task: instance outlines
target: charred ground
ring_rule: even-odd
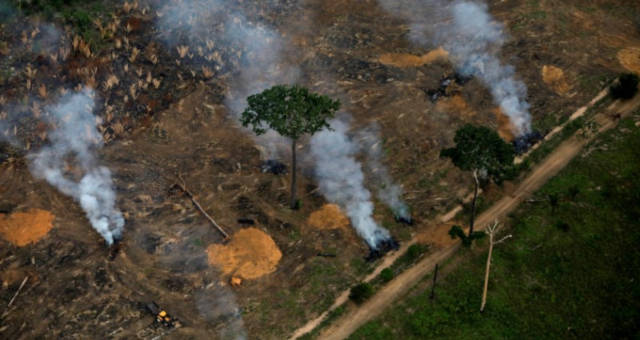
[[[206,338],[237,322],[240,312],[250,338],[280,338],[327,307],[338,293],[359,280],[372,266],[364,262],[368,249],[351,229],[318,230],[308,226],[307,217],[326,203],[309,175],[301,179],[302,210],[287,210],[287,177],[261,172],[260,150],[227,114],[224,99],[233,76],[251,60],[243,56],[241,48],[223,40],[215,43],[219,57],[212,62],[191,51],[195,56],[181,55],[180,49],[166,47],[153,29],[154,11],[143,3],[105,4],[90,29],[98,34],[91,39],[72,25],[61,31],[55,48],[39,47],[45,21],[23,16],[2,26],[2,110],[22,113],[12,123],[23,146],[0,148],[0,207],[8,212],[37,208],[51,211],[55,216],[53,231],[38,243],[20,248],[0,239],[1,302],[6,306],[26,274],[31,278],[17,301],[0,315],[0,334],[6,338],[61,337],[151,337],[168,332],[173,338]],[[372,1],[247,1],[237,3],[251,20],[263,22],[291,38],[297,51],[290,58],[304,71],[301,83],[340,98],[358,127],[374,120],[380,125],[387,157],[385,162],[395,180],[405,186],[405,198],[414,211],[414,227],[395,223],[392,212],[378,203],[375,216],[400,242],[433,226],[429,220],[456,203],[467,193],[471,181],[437,156],[441,148],[450,145],[456,127],[468,121],[500,128],[490,94],[476,78],[451,88],[446,95],[433,103],[428,92],[439,87],[442,78],[456,73],[445,59],[410,68],[387,65],[378,60],[383,53],[422,55],[430,51],[415,47],[407,38],[408,30],[401,20],[386,13]],[[559,1],[491,2],[491,13],[506,24],[511,39],[502,52],[528,86],[535,128],[543,133],[587,101],[623,69],[617,58],[619,50],[640,45],[640,34],[633,20],[640,7],[623,1],[596,1],[584,6]],[[100,100],[94,112],[102,118],[101,131],[107,144],[100,155],[113,171],[120,206],[127,221],[121,253],[111,262],[101,238],[91,229],[77,203],[30,175],[24,154],[46,141],[48,126],[38,123],[36,112],[62,89],[83,84],[96,87]],[[231,233],[242,228],[237,219],[249,218],[272,237],[284,255],[275,272],[256,280],[246,280],[239,289],[226,286],[228,281],[207,263],[206,246],[223,240],[183,195],[169,190],[180,173],[211,215]],[[155,325],[144,304],[154,300],[184,322],[182,328],[171,331]],[[542,80],[542,67],[549,64],[561,69],[571,90],[560,94]],[[334,253],[336,257],[316,256],[320,253]]]

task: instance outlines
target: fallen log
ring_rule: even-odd
[[[181,183],[176,183],[176,186],[180,189],[189,197],[192,202],[196,207],[210,222],[224,237],[225,242],[230,239],[229,235],[225,232],[223,228],[217,224],[213,218],[206,212],[195,198],[195,196],[187,189],[186,184],[181,175],[177,175]]]

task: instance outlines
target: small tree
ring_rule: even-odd
[[[469,236],[474,235],[474,225],[478,192],[480,184],[480,179],[487,179],[499,183],[510,174],[513,167],[514,149],[512,145],[502,140],[496,132],[490,129],[485,127],[467,124],[457,130],[454,140],[456,147],[441,150],[440,156],[444,158],[450,158],[455,166],[465,171],[471,171],[474,181],[474,192],[469,227]]]
[[[364,282],[359,284],[352,287],[350,293],[349,298],[358,304],[362,303],[368,299],[374,294],[374,290],[372,285]]]
[[[394,277],[394,273],[393,270],[389,268],[384,268],[380,273],[380,277],[384,283],[391,281]]]
[[[246,127],[251,126],[252,130],[258,135],[264,134],[268,129],[273,129],[281,135],[291,139],[292,160],[291,195],[290,207],[296,209],[296,144],[299,138],[305,134],[312,134],[324,128],[329,126],[328,120],[334,117],[340,106],[339,101],[330,99],[329,97],[310,92],[308,89],[299,86],[277,85],[262,92],[248,97],[248,106],[242,114],[241,123]]]

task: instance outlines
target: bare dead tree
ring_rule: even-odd
[[[483,312],[486,304],[486,300],[488,287],[488,282],[490,270],[491,261],[492,257],[492,252],[494,245],[497,245],[512,237],[512,235],[510,234],[497,241],[494,241],[494,238],[501,226],[499,225],[497,219],[493,225],[487,227],[485,231],[486,234],[489,235],[489,249],[487,258],[485,275],[483,291],[480,312]]]

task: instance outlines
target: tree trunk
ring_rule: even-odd
[[[430,299],[433,300],[435,296],[435,289],[438,272],[439,265],[437,264],[436,263],[433,280],[431,293],[430,295]]]
[[[486,268],[484,284],[482,299],[480,310],[482,313],[484,309],[486,304],[486,300],[488,287],[488,282],[490,270],[492,251],[494,244],[493,238],[494,234],[492,231],[490,234],[489,232],[490,242],[488,254],[486,265]]]
[[[474,231],[474,225],[476,210],[476,205],[478,193],[479,186],[479,182],[477,172],[477,170],[474,170],[473,173],[475,183],[474,190],[474,196],[473,196],[471,212],[469,227],[469,234],[467,235],[471,236]]]
[[[292,161],[291,170],[292,168],[291,177],[291,196],[290,207],[291,209],[295,209],[297,208],[296,201],[296,139],[292,139]]]

